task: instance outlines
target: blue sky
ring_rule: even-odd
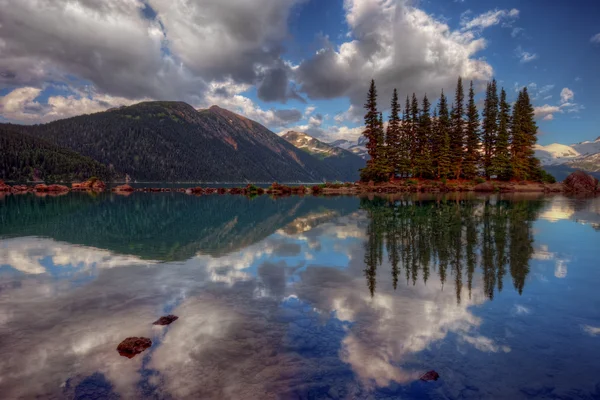
[[[600,83],[596,70],[600,62],[600,3],[590,0],[573,2],[536,0],[520,1],[435,0],[412,2],[401,0],[145,0],[92,2],[49,0],[43,3],[33,0],[0,2],[0,121],[38,123],[146,100],[182,100],[200,108],[216,104],[255,119],[274,131],[301,130],[327,141],[359,137],[363,99],[371,77],[378,83],[380,107],[386,109],[392,89],[397,87],[402,97],[415,91],[420,98],[424,93],[436,101],[442,88],[451,96],[458,76],[475,82],[480,98],[486,81],[494,76],[506,90],[512,101],[520,88],[527,85],[533,96],[542,144],[579,142],[600,137],[598,95]]]

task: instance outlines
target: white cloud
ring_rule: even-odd
[[[524,31],[524,28],[516,27],[512,29],[511,34],[512,37],[515,38],[522,32]]]
[[[592,336],[596,336],[600,335],[600,327],[596,327],[588,325],[582,325],[582,329],[587,333]]]
[[[593,44],[594,43],[600,44],[600,33],[599,33],[595,35],[590,38],[590,40]]]
[[[561,103],[567,103],[574,98],[574,92],[568,88],[567,89],[566,87],[562,89],[560,95],[561,99]]]
[[[515,50],[515,52],[521,63],[527,63],[534,60],[538,58],[538,55],[534,53],[530,53],[526,51],[523,50],[521,46],[518,46]]]
[[[509,18],[514,19],[519,16],[519,10],[515,9],[507,10],[501,10],[495,9],[479,15],[474,18],[470,20],[466,18],[462,18],[460,23],[464,30],[479,29],[484,29],[498,24],[504,19]]]
[[[357,0],[346,0],[344,4],[350,39],[338,46],[328,44],[312,58],[301,63],[297,70],[296,78],[302,89],[312,98],[332,98],[348,96],[353,106],[361,107],[370,82],[365,77],[374,78],[378,87],[382,108],[387,108],[392,90],[397,87],[401,95],[414,92],[438,93],[443,88],[454,88],[458,75],[467,80],[489,80],[492,75],[492,68],[486,61],[476,58],[476,54],[486,46],[486,41],[470,31],[454,31],[445,23],[424,12],[401,1]]]
[[[545,120],[552,120],[553,118],[553,114],[556,113],[561,113],[563,112],[560,106],[555,106],[547,104],[544,104],[546,105],[534,107],[534,114],[536,118],[542,118]]]
[[[11,121],[32,122],[47,122],[58,119],[70,117],[83,114],[88,114],[103,111],[109,108],[132,104],[146,99],[130,99],[102,94],[97,93],[91,89],[87,94],[82,92],[76,91],[72,95],[64,96],[50,96],[45,103],[41,103],[35,100],[40,96],[42,90],[34,87],[22,87],[13,90],[4,96],[0,98],[0,113],[4,119]]]

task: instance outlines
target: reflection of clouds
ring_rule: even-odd
[[[554,276],[557,278],[565,278],[568,272],[568,268],[567,264],[571,261],[569,257],[552,252],[550,252],[547,245],[542,245],[535,250],[532,256],[533,259],[540,260],[548,261],[555,260],[555,265]]]
[[[570,220],[585,224],[590,224],[593,226],[600,224],[600,198],[589,199],[580,199],[558,196],[552,198],[545,210],[540,215],[540,219],[544,219],[552,222],[556,222],[562,220]]]
[[[104,268],[111,268],[118,266],[144,265],[150,263],[137,257],[116,255],[108,251],[90,247],[79,246],[55,241],[51,239],[28,237],[0,240],[0,265],[8,265],[19,271],[29,274],[42,274],[48,272],[43,263],[48,264],[48,260],[52,266],[70,267],[77,267],[87,270],[95,267]]]
[[[600,327],[596,327],[588,325],[583,325],[582,328],[585,332],[592,336],[596,336],[600,335]]]
[[[469,311],[469,307],[484,303],[485,297],[480,289],[474,289],[470,301],[466,287],[462,292],[463,300],[460,305],[456,305],[456,293],[451,290],[440,291],[441,283],[438,277],[432,274],[426,285],[420,283],[411,287],[402,286],[395,292],[391,287],[391,279],[380,278],[374,299],[368,293],[359,261],[349,268],[350,276],[345,272],[323,267],[310,267],[302,275],[302,281],[297,284],[296,293],[298,297],[313,304],[325,313],[334,312],[337,318],[353,323],[343,341],[343,347],[340,355],[343,361],[349,363],[356,374],[365,382],[373,381],[379,386],[387,386],[392,381],[405,383],[416,379],[422,371],[410,371],[403,369],[400,365],[411,360],[413,355],[427,348],[437,341],[445,338],[449,332],[455,332],[467,343],[482,351],[490,352],[509,351],[509,347],[498,345],[492,339],[476,334],[481,321]],[[389,271],[389,264],[385,263],[378,270]],[[360,244],[352,251],[360,252]]]
[[[514,310],[515,314],[520,315],[526,315],[531,313],[531,310],[528,308],[524,306],[517,304],[516,304],[514,308]]]

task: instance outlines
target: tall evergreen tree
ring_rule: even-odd
[[[510,122],[510,105],[506,99],[506,92],[502,87],[501,92],[498,119],[498,133],[495,146],[495,153],[492,159],[492,173],[496,175],[499,180],[509,180],[512,174],[511,163],[511,156],[509,148],[510,141],[510,134],[509,130]]]
[[[364,107],[367,111],[364,118],[365,128],[363,134],[367,141],[366,145],[368,153],[370,157],[370,162],[372,163],[377,159],[378,153],[379,120],[379,113],[377,109],[377,92],[374,79],[371,82],[366,103]]]
[[[412,149],[414,142],[412,135],[410,115],[410,101],[408,96],[407,96],[402,118],[401,132],[402,136],[401,140],[402,142],[402,154],[401,177],[406,177],[410,176]]]
[[[466,149],[463,166],[464,176],[468,179],[473,179],[477,176],[478,170],[480,136],[479,131],[479,117],[475,102],[474,95],[473,82],[471,81],[470,86],[467,112],[466,135],[465,139]]]
[[[531,104],[526,86],[519,94],[517,101],[514,106],[511,127],[512,138],[511,145],[511,164],[514,178],[520,180],[534,179],[539,179],[541,174],[539,162],[535,157],[533,148],[537,140],[537,126],[534,119],[534,110]]]
[[[404,164],[402,146],[402,136],[400,122],[400,106],[398,102],[398,96],[397,91],[395,88],[393,93],[386,137],[386,143],[387,155],[392,171],[392,176],[394,176],[401,173]]]
[[[364,118],[365,122],[365,128],[363,134],[367,140],[366,146],[370,157],[365,168],[361,169],[361,181],[384,181],[388,179],[390,169],[389,164],[385,156],[384,135],[382,116],[377,109],[377,93],[374,80],[372,80],[368,94],[367,102],[364,107],[367,111]]]
[[[432,126],[430,112],[431,105],[426,94],[423,99],[418,128],[417,142],[418,146],[418,158],[417,162],[418,168],[418,174],[421,178],[430,176],[432,172],[431,159],[431,148]]]
[[[411,99],[410,112],[411,149],[410,154],[411,166],[410,168],[412,176],[416,176],[418,172],[418,168],[420,164],[420,158],[419,153],[420,149],[418,137],[418,129],[420,116],[420,112],[417,98],[414,92]]]
[[[451,152],[450,135],[451,123],[447,100],[443,90],[439,102],[439,114],[438,119],[436,140],[439,144],[439,152],[434,157],[436,158],[438,167],[437,172],[437,178],[439,179],[448,177],[451,171]]]
[[[454,177],[458,180],[461,176],[464,157],[464,139],[465,123],[463,118],[464,114],[464,94],[461,77],[459,77],[457,84],[451,118],[450,158]]]
[[[483,115],[483,151],[482,164],[485,176],[488,178],[494,173],[493,168],[493,160],[495,153],[498,137],[498,102],[497,87],[495,79],[487,85],[487,87]]]

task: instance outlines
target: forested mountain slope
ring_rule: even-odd
[[[348,171],[338,171],[320,160],[298,149],[260,124],[231,112],[215,106],[205,110],[196,110],[184,102],[144,102],[138,104],[88,115],[84,115],[40,125],[30,126],[11,125],[13,128],[92,158],[140,181],[206,181],[210,182],[241,181],[295,181],[312,182],[324,180],[348,180]]]
[[[59,147],[37,137],[33,137],[14,129],[9,125],[2,125],[0,129],[0,179],[8,181],[23,181],[42,180],[48,182],[68,182],[86,179],[94,176],[104,180],[111,180],[119,176],[114,170],[88,157],[83,156],[73,151]]]

